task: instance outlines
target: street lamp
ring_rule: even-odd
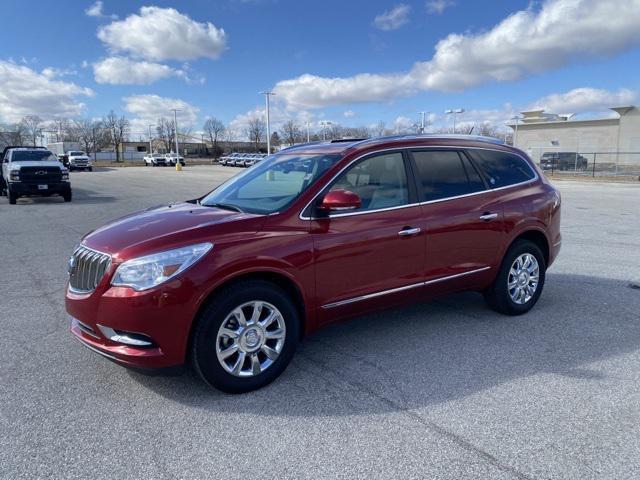
[[[152,141],[151,128],[155,126],[156,125],[150,124],[148,126],[148,130],[149,148],[149,154],[151,155],[153,154]]]
[[[425,130],[425,115],[430,113],[432,112],[426,112],[422,111],[417,113],[421,116],[420,129],[420,133],[423,134]]]
[[[266,116],[267,138],[267,145],[268,155],[272,154],[271,153],[271,144],[270,121],[270,97],[275,94],[274,92],[264,91],[258,93],[265,95],[266,111]]]
[[[307,143],[310,143],[310,123],[307,119],[306,123],[307,137]]]
[[[512,117],[511,116],[510,120],[515,120],[515,126],[514,133],[513,146],[515,147],[517,146],[517,142],[518,130],[519,120],[523,117],[516,115]]]
[[[332,125],[332,122],[330,121],[321,121],[320,124],[323,128],[323,141],[326,141],[326,128],[328,125]]]
[[[176,157],[176,161],[177,163],[177,158],[179,158],[179,151],[178,134],[177,113],[177,111],[182,111],[179,109],[171,109],[174,113],[174,119],[175,137]]]
[[[451,109],[445,110],[445,114],[453,114],[453,132],[455,135],[456,131],[456,120],[457,114],[460,114],[466,111],[462,108],[457,108],[459,109]]]

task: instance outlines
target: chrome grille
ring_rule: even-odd
[[[111,257],[107,254],[96,251],[80,245],[74,252],[69,262],[69,283],[72,291],[80,293],[88,293],[94,291],[110,265]]]

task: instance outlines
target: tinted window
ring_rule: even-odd
[[[360,196],[362,204],[358,211],[372,210],[399,206],[407,204],[409,196],[406,173],[402,153],[393,153],[371,157],[360,162],[351,167],[341,174],[332,186],[331,190],[342,189],[352,191]]]
[[[519,156],[505,152],[485,150],[469,150],[470,154],[487,176],[488,181],[491,187],[496,188],[520,183],[534,178],[535,174],[528,164]]]
[[[477,172],[469,162],[456,151],[426,151],[412,153],[418,170],[418,181],[426,201],[458,196],[484,190],[484,186]]]

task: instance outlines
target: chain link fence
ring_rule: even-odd
[[[573,175],[604,176],[640,176],[640,152],[607,152],[601,151],[597,152],[581,151],[560,151],[542,147],[543,148],[532,148],[525,150],[533,161],[539,165],[543,171],[548,171],[553,174],[560,174],[565,173]]]

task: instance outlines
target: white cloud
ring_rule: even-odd
[[[75,69],[61,69],[53,67],[47,67],[42,70],[42,75],[49,79],[53,79],[66,76],[71,76],[79,74]]]
[[[621,89],[616,92],[600,89],[584,87],[577,88],[565,93],[557,93],[546,96],[530,104],[528,109],[543,109],[549,113],[572,113],[579,114],[584,113],[601,112],[605,111],[614,106],[624,106],[632,104],[637,100],[637,93],[628,89]]]
[[[101,27],[98,31],[98,38],[108,46],[113,52],[125,52],[137,58],[156,61],[175,60],[185,61],[202,57],[214,59],[218,58],[226,46],[226,38],[224,30],[216,27],[211,22],[201,23],[196,21],[172,8],[163,8],[152,6],[145,6],[140,9],[140,14],[133,14],[122,20],[113,22],[108,25]]]
[[[107,58],[93,64],[93,69],[95,81],[102,84],[148,85],[164,78],[173,77],[187,78],[183,70],[175,69],[165,65],[157,63],[144,61],[136,61],[123,57],[116,56]]]
[[[313,108],[357,102],[386,101],[396,97],[410,95],[420,90],[461,91],[484,83],[514,81],[529,75],[555,69],[579,60],[610,56],[640,42],[640,0],[546,0],[538,10],[533,7],[514,13],[486,32],[475,34],[451,34],[438,42],[432,60],[416,63],[407,73],[359,74],[351,77],[329,78],[306,74],[299,77],[278,82],[274,89],[288,105],[295,108]]]
[[[183,100],[159,96],[154,94],[145,94],[141,95],[133,95],[124,98],[125,106],[125,111],[132,115],[131,126],[131,130],[135,132],[146,132],[149,124],[155,124],[159,118],[164,117],[171,120],[173,119],[173,114],[172,109],[178,109],[177,118],[179,128],[191,127],[197,123],[199,109],[195,106]]]
[[[399,4],[392,9],[376,16],[373,23],[378,29],[385,31],[395,30],[408,23],[411,10],[410,6],[406,4]]]
[[[110,15],[108,16],[104,14],[103,9],[104,6],[102,1],[98,0],[86,9],[85,8],[85,13],[87,16],[99,18],[104,18],[108,17],[113,19],[117,19],[117,15]]]
[[[433,14],[441,14],[448,8],[456,4],[451,0],[430,0],[426,2],[426,8],[428,13]]]
[[[54,79],[54,69],[45,69],[48,73],[39,73],[26,66],[0,60],[0,118],[6,121],[15,122],[27,115],[37,115],[44,119],[49,119],[62,116],[73,117],[81,114],[85,105],[77,97],[93,96],[92,90],[77,85],[73,83]]]
[[[347,118],[351,118],[355,116],[357,114],[352,110],[346,110],[343,114],[344,117]]]
[[[294,120],[299,124],[300,128],[306,131],[306,122],[310,122],[311,127],[314,123],[314,115],[308,111],[302,110],[293,112],[284,110],[276,104],[271,104],[270,111],[270,124],[272,132],[280,129],[283,123],[289,120]],[[237,115],[228,125],[228,129],[235,134],[235,139],[245,139],[245,133],[249,120],[256,118],[265,118],[265,107],[257,106],[257,107],[244,113]]]

